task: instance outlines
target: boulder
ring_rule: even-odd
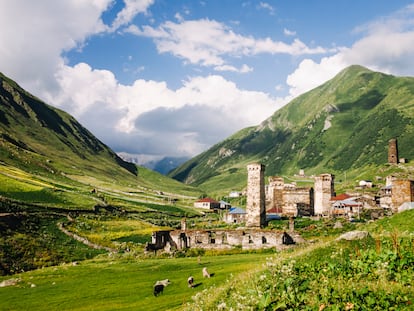
[[[368,237],[369,235],[370,234],[366,231],[349,231],[351,232],[347,232],[338,237],[337,240],[349,240],[347,241],[356,240],[360,240]]]

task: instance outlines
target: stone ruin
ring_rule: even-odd
[[[229,249],[237,247],[244,249],[282,248],[288,245],[304,242],[303,238],[294,230],[294,220],[290,217],[289,230],[285,231],[266,229],[266,210],[265,197],[264,174],[265,165],[255,163],[247,166],[248,174],[247,185],[246,226],[235,229],[187,229],[186,219],[182,219],[180,230],[166,230],[153,232],[152,239],[152,243],[147,243],[146,250],[149,251],[166,250],[164,251],[180,250],[190,248],[215,249]]]

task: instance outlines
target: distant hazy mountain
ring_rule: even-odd
[[[127,174],[137,175],[138,173],[136,165],[124,161],[67,113],[46,104],[24,90],[12,80],[0,73],[0,161],[33,172],[42,172],[52,174],[80,174],[112,176],[120,171]]]
[[[254,161],[260,162],[266,165],[266,175],[293,175],[303,168],[307,174],[320,173],[327,171],[335,173],[378,166],[387,162],[388,141],[392,138],[398,138],[400,156],[414,160],[414,77],[398,77],[368,70],[360,66],[351,66],[326,83],[296,98],[257,126],[243,129],[177,168],[168,175],[174,178],[190,184],[203,186],[210,190],[241,187],[246,183],[246,165]]]
[[[152,170],[160,173],[166,175],[172,170],[176,168],[190,158],[186,157],[149,157],[141,155],[133,155],[121,152],[117,154],[124,160],[138,165],[143,166]]]

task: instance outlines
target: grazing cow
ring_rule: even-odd
[[[154,287],[154,292],[153,290],[154,296],[158,296],[159,294],[163,293],[164,285],[160,284],[155,284]]]
[[[164,287],[168,286],[170,283],[169,279],[164,279],[166,280],[161,280],[156,282],[154,285],[154,296],[158,296],[159,294],[163,293]]]
[[[203,277],[205,277],[210,278],[210,274],[205,266],[202,270]]]
[[[188,287],[189,287],[193,288],[194,286],[194,278],[191,276],[190,276],[187,281],[188,281]]]

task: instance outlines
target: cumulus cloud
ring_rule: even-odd
[[[157,27],[147,26],[139,27],[133,24],[124,31],[140,36],[144,36],[154,39],[159,53],[170,53],[190,63],[205,66],[212,66],[221,70],[226,66],[234,72],[234,67],[227,64],[225,58],[257,55],[261,53],[297,55],[316,54],[323,54],[330,51],[322,47],[310,47],[298,39],[294,39],[292,43],[287,43],[280,41],[275,41],[270,38],[256,39],[251,36],[245,36],[235,33],[231,28],[224,24],[211,19],[201,19],[199,20],[179,21],[179,23],[168,21]]]
[[[111,0],[101,0],[81,2],[75,1],[47,1],[34,3],[20,0],[5,2],[0,2],[0,40],[9,44],[0,46],[0,66],[3,72],[19,82],[24,87],[47,102],[59,107],[72,114],[98,137],[117,151],[127,151],[131,153],[159,153],[165,155],[183,155],[192,156],[202,151],[212,143],[224,138],[240,128],[258,123],[278,108],[277,104],[268,94],[238,89],[236,84],[219,76],[193,77],[183,81],[182,86],[176,89],[170,89],[165,82],[139,79],[129,85],[121,84],[110,70],[93,69],[88,63],[80,63],[69,66],[62,57],[62,52],[82,46],[90,36],[128,25],[138,12],[144,12],[152,1],[126,1],[125,6],[117,15],[110,27],[104,24],[100,18],[102,14],[111,4]],[[237,36],[221,24],[205,20],[210,30],[202,40],[219,36],[224,30],[228,35],[225,40],[227,47],[219,54],[239,49],[230,47],[240,40],[231,38]],[[220,59],[211,61],[209,53],[214,57],[214,53],[207,48],[200,61],[209,62],[218,66],[225,65]],[[248,65],[243,65],[239,68],[221,68],[240,72],[248,72],[252,70]],[[154,37],[163,38],[161,29],[146,29],[155,33]],[[191,42],[196,39],[188,29]],[[178,28],[179,36],[183,35],[185,31]],[[17,15],[22,20],[16,24]],[[195,27],[203,27],[199,23],[195,23]],[[161,115],[167,119],[160,119]]]
[[[102,12],[106,10],[111,0],[82,1],[35,1],[15,0],[13,1],[0,1],[0,44],[0,68],[6,74],[17,80],[31,91],[50,89],[55,86],[54,75],[57,69],[63,62],[61,55],[62,51],[69,50],[76,47],[89,36],[103,31],[107,28],[100,19]]]
[[[277,109],[279,104],[267,94],[239,89],[236,84],[217,75],[212,75],[205,77],[194,77],[184,81],[182,86],[176,90],[168,88],[166,83],[149,80],[137,80],[131,85],[124,85],[118,82],[110,71],[93,69],[88,64],[80,63],[73,67],[65,66],[58,72],[57,79],[60,89],[60,93],[50,98],[54,104],[69,112],[84,124],[101,139],[111,146],[117,146],[119,151],[138,154],[148,152],[179,156],[192,156],[204,150],[213,143],[225,138],[240,128],[257,124],[267,117]]]
[[[238,68],[230,65],[226,65],[218,66],[214,67],[214,70],[219,71],[226,71],[242,73],[247,73],[253,71],[253,68],[252,68],[245,64],[243,64],[242,67]]]
[[[134,17],[140,13],[147,13],[147,9],[154,3],[154,0],[124,0],[125,6],[117,15],[111,26],[110,31],[116,30],[122,26],[129,24],[134,18]]]
[[[364,66],[373,70],[400,75],[414,75],[414,4],[406,7],[402,10],[381,19],[356,28],[355,32],[363,36],[350,47],[346,47],[338,48],[338,53],[328,57],[324,57],[319,61],[308,58],[303,60],[295,71],[287,77],[287,83],[290,88],[290,96],[296,96],[306,92],[332,78],[341,70],[351,65],[356,64]]]
[[[113,0],[76,1],[35,1],[15,0],[11,1],[0,1],[0,53],[0,68],[5,74],[18,81],[22,86],[38,96],[72,114],[97,136],[116,151],[178,156],[193,156],[238,130],[247,126],[259,124],[290,99],[324,82],[348,65],[359,64],[375,69],[396,74],[414,75],[414,53],[413,6],[409,6],[402,11],[374,23],[363,25],[354,31],[360,37],[352,46],[330,49],[309,46],[297,38],[288,43],[267,38],[259,38],[238,34],[225,24],[207,19],[187,21],[176,15],[178,22],[167,21],[157,27],[132,25],[132,21],[137,14],[145,14],[153,0],[127,1],[110,26],[103,24],[101,17],[111,4]],[[266,93],[242,89],[235,83],[219,75],[196,76],[188,77],[174,90],[163,81],[138,79],[128,85],[120,83],[112,71],[93,68],[90,64],[80,63],[70,66],[62,56],[63,52],[82,47],[92,35],[103,34],[116,29],[124,29],[128,32],[153,39],[159,53],[168,53],[189,63],[217,70],[243,73],[252,72],[253,68],[246,64],[236,67],[228,59],[236,58],[239,64],[246,60],[241,57],[262,54],[278,54],[293,55],[296,59],[305,57],[287,79],[287,84],[290,89],[289,96],[283,99],[274,98]],[[286,30],[285,35],[294,35]],[[284,89],[278,84],[277,90]]]

